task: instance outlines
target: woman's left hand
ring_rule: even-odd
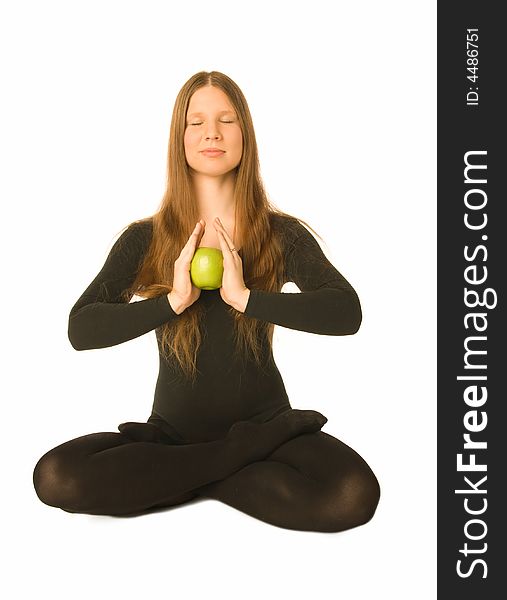
[[[232,252],[230,248],[234,248],[234,244],[218,217],[216,217],[213,223],[217,234],[223,256],[223,263],[224,269],[220,293],[223,300],[240,312],[244,312],[249,299],[250,291],[245,285],[243,277],[242,260],[237,251]]]

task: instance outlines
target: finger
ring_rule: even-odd
[[[187,241],[187,243],[191,243],[199,234],[199,233],[202,229],[202,225],[201,222],[197,222],[192,232]]]
[[[234,244],[232,240],[228,234],[225,228],[217,217],[215,220],[216,226],[215,226],[218,232],[219,230],[223,235],[225,240],[228,245],[229,250],[234,247]]]
[[[204,220],[202,219],[201,218],[199,222],[200,226],[198,230],[197,238],[195,246],[197,246],[200,242],[201,241],[203,236],[204,236],[205,230],[206,225]]]
[[[185,244],[182,248],[179,256],[187,261],[191,260],[195,252],[196,247],[202,237],[203,230],[202,225],[199,221],[195,226],[190,236]]]
[[[222,252],[224,256],[232,254],[227,243],[223,234],[218,228],[217,231],[217,235]]]
[[[216,229],[222,232],[227,242],[233,243],[227,231],[223,225],[218,217],[216,217],[214,222]]]
[[[204,229],[201,221],[199,221],[195,226],[193,231],[186,243],[184,247],[184,249],[191,247],[196,243],[199,238],[199,237],[204,231]]]

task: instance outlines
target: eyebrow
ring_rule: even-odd
[[[187,115],[189,119],[190,118],[194,116],[204,116],[205,114],[206,113],[199,112],[195,112]],[[218,113],[219,114],[226,114],[231,113],[229,114],[234,114],[234,111],[230,110],[223,110]]]

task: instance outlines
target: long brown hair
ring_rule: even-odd
[[[283,216],[294,222],[301,222],[314,231],[306,222],[276,208],[267,197],[259,172],[258,150],[251,116],[245,97],[236,83],[223,73],[201,71],[192,76],[183,86],[177,96],[172,115],[168,152],[166,188],[157,212],[153,216],[138,220],[130,224],[152,221],[153,235],[135,280],[125,294],[126,299],[135,294],[147,299],[171,292],[175,261],[199,219],[196,203],[184,150],[184,136],[188,106],[193,93],[203,86],[216,86],[227,95],[237,114],[243,137],[243,154],[237,167],[234,192],[237,239],[243,241],[239,253],[242,260],[244,280],[247,287],[279,292],[284,282],[283,264],[284,260],[282,243],[273,224],[273,215]],[[196,357],[202,338],[200,324],[203,313],[202,303],[195,302],[182,312],[178,318],[163,325],[160,329],[162,352],[166,358],[175,357],[185,376],[194,380],[197,374]],[[229,305],[228,310],[234,318],[234,338],[238,355],[252,355],[259,365],[261,361],[261,340],[266,336],[272,348],[274,324],[249,318]]]

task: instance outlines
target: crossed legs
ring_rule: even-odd
[[[210,483],[199,490],[200,495],[216,499],[254,517],[271,524],[290,529],[330,532],[342,531],[365,523],[370,520],[375,512],[380,496],[380,487],[374,474],[365,461],[351,448],[327,433],[320,431],[301,435],[286,442],[275,450],[267,459],[250,464],[223,480]]]
[[[127,515],[146,511],[155,507],[177,505],[199,496],[214,498],[268,523],[291,529],[322,531],[338,531],[359,525],[371,519],[379,499],[378,482],[368,466],[356,452],[335,438],[319,430],[326,418],[316,412],[292,409],[265,423],[239,422],[232,426],[226,438],[210,442],[179,445],[169,443],[161,438],[154,441],[135,441],[144,437],[112,432],[93,433],[65,442],[43,455],[36,464],[33,475],[34,486],[39,499],[45,503],[67,511],[92,514]],[[153,425],[143,424],[147,432],[159,429]]]

